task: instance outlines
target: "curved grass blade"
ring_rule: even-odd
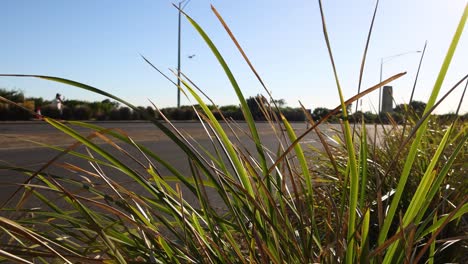
[[[374,11],[370,25],[366,41],[366,44],[364,49],[360,68],[358,86],[357,93],[359,94],[361,90],[362,81],[367,55],[367,53],[372,33],[377,11],[378,9],[379,4],[379,0],[377,0],[375,6]],[[359,111],[358,110],[359,105],[360,101],[358,100],[356,104],[355,112]],[[353,127],[353,137],[354,139],[355,126],[356,122]]]
[[[409,175],[414,161],[416,158],[416,153],[422,138],[426,131],[428,121],[426,119],[421,125],[421,126],[416,133],[416,137],[412,144],[408,155],[396,189],[396,193],[394,195],[382,228],[379,234],[378,243],[380,245],[384,242],[387,237],[390,226],[392,223]],[[459,23],[456,31],[446,55],[435,84],[424,111],[424,114],[429,113],[435,102],[440,90],[449,66],[462,33],[468,16],[468,4],[466,4],[464,11]]]
[[[61,245],[50,240],[20,225],[15,222],[1,216],[0,217],[0,226],[8,230],[12,230],[33,241],[48,249],[49,250],[66,263],[73,263],[53,248],[52,245],[60,248],[65,249]],[[73,253],[75,252],[70,252]]]
[[[346,263],[353,263],[356,256],[355,249],[355,240],[354,235],[356,226],[356,213],[358,201],[359,189],[359,178],[356,159],[354,146],[348,117],[347,110],[341,87],[338,77],[337,72],[332,53],[331,47],[328,36],[322,4],[321,0],[319,0],[320,13],[321,15],[323,31],[330,59],[332,66],[336,84],[341,102],[341,108],[344,121],[344,128],[345,140],[348,156],[350,191],[349,195],[348,222],[348,226],[346,258]]]
[[[38,78],[52,81],[62,83],[67,85],[74,86],[86,90],[108,97],[125,105],[142,115],[146,119],[150,121],[155,125],[174,142],[198,164],[202,169],[205,173],[210,174],[209,170],[192,150],[180,139],[169,129],[160,122],[153,117],[148,115],[147,111],[143,111],[132,104],[118,97],[97,88],[81,83],[71,80],[52,76],[36,75],[14,74],[0,74],[0,76],[11,77],[23,77],[21,78],[29,77]],[[1,96],[0,99],[4,99]]]
[[[361,193],[359,203],[360,208],[364,208],[365,204],[366,195],[367,183],[367,178],[368,162],[367,157],[368,159],[368,154],[367,131],[364,120],[362,122],[362,128],[360,140],[360,153],[359,151],[360,159],[360,165],[361,187]]]
[[[16,255],[1,249],[0,250],[0,256],[1,256],[8,260],[12,261],[16,263],[21,263],[32,264],[34,263],[27,260]]]
[[[260,138],[251,112],[236,80],[226,62],[214,44],[202,28],[189,16],[180,10],[178,11],[182,12],[204,40],[211,50],[222,67],[226,74],[231,84],[235,91],[239,101],[246,121],[248,125],[254,140],[259,157],[264,177],[267,177],[269,174],[265,156]]]
[[[270,166],[269,170],[270,174],[280,162],[284,160],[287,155],[292,151],[295,145],[299,143],[302,139],[318,126],[326,121],[331,117],[339,113],[342,108],[341,104],[332,110],[328,114],[318,121],[304,132],[293,142],[289,146],[280,157],[278,157],[274,164]],[[396,74],[380,83],[371,87],[360,93],[352,97],[345,101],[345,105],[349,105],[355,101],[372,92],[378,89],[382,86],[387,84],[405,75],[407,73],[405,72]]]
[[[313,241],[318,242],[318,239],[312,239],[315,237],[316,238],[320,237],[319,231],[316,225],[316,219],[314,210],[315,206],[313,195],[314,197],[313,191],[312,178],[308,164],[301,146],[300,144],[297,144],[294,149],[295,149],[296,156],[300,164],[301,170],[306,183],[306,192],[305,194],[306,198],[306,202],[308,209],[307,215],[312,223],[312,227],[310,239]],[[292,143],[297,139],[296,135],[292,127],[285,117],[281,113],[281,118],[286,129],[288,135]],[[322,248],[322,246],[319,242],[317,245],[318,248]],[[311,241],[307,241],[307,244],[311,244]]]
[[[451,131],[451,127],[449,127],[439,145],[429,165],[428,166],[424,175],[420,182],[404,216],[401,224],[402,228],[403,228],[409,225],[417,215],[422,206],[427,198],[430,188],[436,176],[436,172],[433,170],[435,166],[438,161],[441,154],[444,149]],[[390,263],[394,256],[400,241],[395,241],[389,248],[384,259],[383,263]]]

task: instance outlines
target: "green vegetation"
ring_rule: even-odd
[[[61,116],[58,110],[51,103],[53,102],[38,98],[25,97],[22,91],[14,90],[0,89],[0,96],[17,103],[22,103],[26,101],[34,101],[33,105],[28,110],[35,110],[40,109],[43,116],[68,120],[97,120],[101,121],[110,120],[141,120],[145,118],[140,114],[141,109],[147,111],[149,115],[157,118],[160,120],[164,119],[151,107],[138,107],[140,111],[135,111],[125,106],[119,107],[119,103],[106,99],[100,102],[90,102],[78,100],[65,100],[63,112]],[[168,120],[197,120],[196,110],[192,106],[186,105],[179,108],[174,107],[162,108],[161,111]],[[7,104],[0,103],[0,121],[5,120],[29,120],[37,116],[35,114]],[[216,115],[218,120],[222,120],[222,115],[228,119],[237,120],[244,120],[241,107],[234,105],[218,107],[210,106],[211,111]],[[305,116],[301,108],[280,107],[280,111],[291,121],[305,121]],[[247,101],[256,121],[264,121],[266,120],[261,111],[257,101],[261,96],[249,97]],[[282,99],[276,101],[282,106],[285,106],[285,101]],[[200,106],[195,106],[197,110],[201,110]]]
[[[422,112],[417,108],[401,106],[397,113],[403,113],[402,126],[388,115],[389,126],[382,126],[383,134],[367,131],[365,112],[353,130],[348,113],[349,104],[404,74],[398,74],[347,100],[342,97],[338,74],[333,67],[341,104],[335,110],[319,109],[311,114],[304,109],[303,114],[311,124],[305,134],[297,135],[280,107],[281,102],[262,96],[245,99],[227,63],[206,33],[194,20],[186,16],[216,57],[236,92],[243,119],[248,124],[248,131],[240,131],[233,120],[239,106],[217,107],[203,98],[190,81],[181,78],[182,90],[196,101],[196,107],[182,107],[188,117],[197,119],[203,124],[212,146],[209,150],[172,124],[162,122],[148,109],[136,107],[122,99],[98,89],[78,82],[50,76],[31,76],[70,85],[106,96],[124,106],[118,109],[120,117],[131,118],[134,113],[149,120],[169,137],[184,154],[191,172],[186,175],[160,157],[161,153],[154,152],[135,142],[123,132],[77,121],[60,122],[45,116],[44,121],[75,139],[77,143],[65,149],[50,146],[59,151],[57,157],[38,170],[1,165],[12,174],[24,178],[24,184],[18,186],[18,195],[2,203],[0,221],[0,261],[32,262],[131,263],[135,262],[162,263],[370,263],[465,262],[468,203],[466,189],[468,130],[456,112],[452,119],[442,120],[431,115],[444,78],[468,15],[467,6],[450,46],[431,95]],[[269,150],[262,144],[254,120],[268,121],[278,140],[278,149]],[[341,131],[328,135],[321,132],[318,125],[338,115],[342,123]],[[214,12],[263,86],[262,81],[235,38],[214,7]],[[86,168],[59,161],[64,154],[88,161],[93,166]],[[322,147],[298,144],[305,135],[312,132],[317,134]],[[229,130],[236,135],[246,132],[251,140],[241,142],[228,135]],[[98,138],[103,139],[120,155],[111,155],[108,149],[94,141]],[[323,29],[332,65],[333,57],[322,12]],[[75,127],[85,127],[94,131],[89,134],[80,134]],[[66,168],[62,173],[47,171],[52,166]],[[76,150],[80,144],[86,147],[86,155]],[[167,121],[168,109],[157,114]],[[219,119],[223,119],[230,127],[221,126]],[[453,88],[468,80],[466,75]],[[211,203],[213,198],[220,202],[216,206]]]
[[[119,107],[119,103],[108,99],[98,102],[90,102],[78,100],[65,100],[63,112],[61,116],[56,108],[48,101],[41,98],[25,97],[22,91],[14,90],[0,89],[0,96],[17,103],[21,103],[27,101],[34,102],[29,110],[40,109],[43,116],[66,120],[96,120],[100,121],[113,120],[141,120],[145,119],[140,113],[140,111],[145,111],[151,116],[160,120],[164,119],[151,107],[140,107],[138,112],[124,106]],[[289,121],[306,121],[306,115],[301,108],[295,108],[287,107],[284,99],[273,100],[280,110],[274,109],[269,109],[269,101],[262,94],[245,99],[255,121],[267,121],[268,115],[263,112],[266,110],[277,115],[281,112]],[[358,112],[349,115],[350,121],[359,122],[364,119],[366,124],[379,123],[383,123],[387,124],[391,121],[401,124],[404,120],[404,114],[408,111],[421,116],[426,105],[424,102],[412,101],[409,105],[405,104],[397,105],[392,113],[386,114],[378,115],[369,111],[364,113]],[[200,106],[195,105],[196,110],[192,106],[186,105],[179,108],[174,107],[162,108],[161,111],[168,120],[198,120],[196,113],[197,110],[201,110]],[[0,121],[11,120],[30,120],[37,117],[35,114],[5,103],[0,103]],[[244,119],[241,108],[237,105],[220,106],[208,106],[218,120],[223,120],[223,117],[229,120],[243,121]],[[312,120],[317,121],[328,115],[333,110],[323,107],[317,107],[311,112]],[[441,115],[432,115],[438,117],[443,120],[450,121],[455,119],[458,114],[450,113]],[[342,117],[341,115],[335,115],[328,118],[327,122],[334,123],[339,123]],[[466,121],[466,114],[457,118]],[[350,109],[350,105],[347,108],[349,114]]]

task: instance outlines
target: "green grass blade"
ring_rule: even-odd
[[[405,214],[403,218],[403,226],[405,227],[415,218],[419,211],[426,198],[430,188],[434,180],[436,171],[434,169],[445,147],[451,133],[453,127],[449,127],[446,132],[437,149],[430,163],[427,167],[426,171],[415,193]]]
[[[367,162],[368,156],[368,152],[367,131],[366,126],[364,120],[362,122],[362,128],[360,142],[360,151],[359,153],[360,157],[360,161],[361,167],[360,165],[361,185],[361,189],[360,187],[361,193],[359,204],[360,208],[364,208],[365,204],[366,193],[367,185],[367,180],[368,160]]]
[[[360,263],[369,263],[369,237],[370,217],[370,209],[367,209],[364,215],[362,224],[361,229],[361,234],[360,253]]]
[[[185,152],[189,156],[200,166],[205,173],[210,174],[210,171],[194,152],[190,149],[188,145],[180,139],[169,129],[160,122],[153,117],[149,116],[148,114],[132,104],[116,96],[99,89],[82,83],[67,79],[52,76],[36,75],[14,74],[0,74],[0,76],[19,77],[25,78],[28,77],[38,78],[52,81],[68,85],[73,86],[86,90],[108,97],[121,103],[127,106],[133,110],[141,114],[146,119],[150,121],[155,125]]]
[[[6,259],[16,263],[23,263],[30,264],[34,264],[34,263],[29,261],[14,254],[8,252],[4,250],[0,249],[0,256],[5,258]]]
[[[183,80],[181,80],[184,85],[195,99],[203,110],[211,122],[215,130],[218,134],[221,140],[222,145],[226,151],[229,159],[232,163],[238,177],[238,179],[247,190],[250,195],[254,196],[254,193],[251,182],[248,176],[247,172],[240,159],[231,141],[228,137],[226,133],[212,112],[204,102],[200,96],[196,93],[188,83]]]
[[[434,258],[436,245],[436,241],[435,240],[431,243],[429,251],[429,257],[428,264],[434,264]],[[433,219],[433,220],[434,225],[437,221],[437,214],[434,214]],[[435,231],[434,231],[432,235],[436,234],[435,233]]]
[[[420,211],[423,207],[423,205],[428,199],[427,195],[430,193],[430,189],[436,177],[436,172],[434,169],[449,139],[452,129],[451,125],[447,130],[430,162],[427,167],[424,175],[420,182],[418,187],[405,213],[401,224],[403,228],[407,227],[417,216]],[[389,248],[384,260],[384,263],[391,263],[394,256],[396,250],[399,245],[400,241],[395,241]]]
[[[331,61],[337,88],[341,104],[341,109],[344,121],[344,131],[346,146],[348,153],[348,164],[350,167],[350,180],[349,207],[347,243],[346,258],[346,263],[353,263],[355,255],[355,239],[354,237],[356,221],[356,211],[358,202],[359,188],[359,178],[354,147],[351,130],[348,118],[347,109],[342,91],[333,57],[329,40],[321,1],[319,0],[319,3],[322,20],[323,31],[329,55]]]
[[[409,175],[414,161],[416,157],[417,150],[422,138],[426,131],[428,121],[426,119],[416,133],[416,137],[412,144],[399,180],[399,182],[394,195],[382,228],[379,234],[378,241],[379,245],[383,244],[383,243],[387,237],[390,226],[392,223]],[[464,11],[443,63],[440,70],[430,97],[427,103],[424,113],[428,112],[432,107],[436,100],[447,72],[449,66],[457,46],[468,16],[468,3],[465,7]]]
[[[429,234],[434,232],[438,229],[439,229],[442,224],[446,221],[449,216],[450,215],[444,215],[438,219],[436,223],[435,223],[426,229],[424,233],[421,234],[421,237],[423,237]],[[466,202],[453,216],[449,221],[453,221],[460,218],[465,215],[468,214],[468,205]]]
[[[231,84],[235,91],[239,101],[246,121],[250,130],[256,146],[264,176],[266,176],[269,174],[265,156],[262,145],[252,114],[250,110],[239,86],[234,76],[231,71],[226,62],[214,44],[209,37],[205,32],[191,17],[184,13],[186,17],[193,26],[204,40],[211,50],[222,67],[226,74]]]
[[[451,169],[456,159],[460,152],[464,147],[468,139],[468,134],[465,134],[451,154],[450,158],[447,160],[437,176],[437,177],[427,195],[424,203],[422,206],[418,216],[417,216],[415,221],[418,222],[422,220],[427,209],[430,205],[431,202],[439,190],[442,183],[445,178]]]
[[[316,226],[315,215],[314,211],[315,203],[314,205],[312,178],[308,164],[302,148],[300,144],[296,144],[294,149],[302,171],[302,173],[306,183],[306,192],[305,194],[306,198],[306,202],[308,209],[308,216],[311,220],[312,224],[312,230],[311,234],[308,238],[317,243],[318,248],[322,247],[318,240],[312,237],[319,237],[319,232]],[[291,142],[294,142],[297,138],[297,137],[292,127],[285,117],[281,113],[281,119],[286,129],[288,135]],[[306,243],[310,245],[310,240]]]

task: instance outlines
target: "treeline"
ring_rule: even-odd
[[[161,120],[163,116],[152,107],[138,107],[141,111],[134,111],[126,106],[122,106],[117,102],[106,99],[100,102],[90,102],[78,100],[66,100],[61,114],[51,101],[36,97],[25,97],[22,91],[0,89],[0,96],[16,103],[30,110],[26,110],[4,102],[0,102],[0,120],[29,120],[38,117],[30,112],[39,112],[45,116],[68,120],[97,120],[101,121],[112,120],[143,120],[142,112]],[[278,116],[277,106],[288,121],[306,121],[306,115],[301,108],[284,107],[285,101],[281,99],[270,103],[262,94],[245,99],[255,120],[262,121],[272,119],[274,115]],[[387,123],[391,122],[402,123],[407,114],[418,117],[422,116],[426,103],[414,101],[409,105],[401,104],[394,107],[393,112],[379,115],[372,112],[356,112],[349,115],[349,120],[359,122],[364,119],[365,123]],[[168,120],[198,120],[197,115],[192,106],[181,106],[180,108],[172,107],[160,109],[162,113]],[[208,106],[216,118],[221,119],[223,114],[225,119],[243,121],[244,117],[241,108],[237,105],[217,106]],[[319,106],[312,111],[308,110],[315,122],[328,115],[333,110]],[[445,114],[436,116],[442,121],[454,120],[455,114]],[[327,119],[332,123],[339,122],[343,115],[339,113]],[[461,116],[462,120],[468,120],[468,113]],[[201,110],[200,106],[195,106],[196,110]],[[348,112],[352,109],[349,105]]]
[[[64,100],[63,105],[62,113],[53,105],[51,100],[44,100],[43,98],[31,97],[25,97],[22,91],[12,90],[0,89],[0,96],[16,103],[30,110],[30,111],[21,108],[4,102],[0,102],[0,120],[28,120],[38,117],[30,112],[32,111],[48,117],[70,120],[97,120],[101,121],[110,120],[140,120],[144,119],[142,112],[158,119],[163,119],[162,115],[152,107],[138,107],[140,111],[134,111],[128,107],[119,105],[119,103],[108,99],[98,102],[90,102],[78,100]],[[192,106],[181,106],[180,108],[172,107],[161,109],[161,113],[169,120],[194,120],[198,119],[195,111]],[[230,105],[221,107],[209,106],[213,113],[218,119],[222,119],[222,114],[226,119],[239,120],[244,120],[244,116],[240,107],[235,105]],[[268,112],[263,96],[249,97],[247,102],[256,121],[266,120],[264,113]],[[283,107],[284,100],[279,100],[280,108],[283,115],[290,121],[305,121],[305,114],[301,109],[297,108]],[[195,109],[202,111],[199,106],[195,106]]]

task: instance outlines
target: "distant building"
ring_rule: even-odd
[[[392,86],[385,86],[383,87],[382,102],[382,106],[381,113],[392,113],[393,111],[393,90]]]

